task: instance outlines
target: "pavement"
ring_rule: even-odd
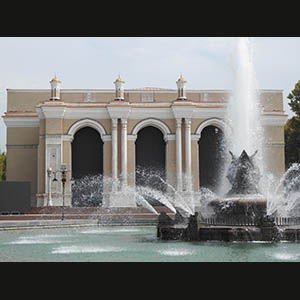
[[[0,215],[0,230],[34,229],[35,228],[49,228],[72,227],[79,227],[94,226],[107,225],[111,226],[116,225],[132,225],[136,226],[140,225],[147,226],[156,226],[158,221],[158,214],[155,214],[141,207],[133,208],[85,208],[65,207],[63,210],[62,207],[43,207],[39,208],[33,208],[28,212],[17,214],[10,214]],[[175,215],[165,207],[155,207],[158,213],[164,211],[171,216]],[[64,213],[64,217],[62,221],[62,213]]]

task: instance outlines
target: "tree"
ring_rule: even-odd
[[[291,109],[296,115],[287,121],[284,128],[285,138],[285,159],[287,168],[293,163],[300,163],[300,79],[295,85],[294,89],[290,92],[287,98],[290,99],[289,105]]]
[[[0,154],[0,181],[5,181],[6,179],[6,153],[4,152]]]
[[[286,168],[287,168],[293,163],[300,163],[300,118],[295,116],[288,120],[284,127],[285,137],[285,156]]]
[[[298,81],[295,86],[295,88],[291,91],[287,97],[289,100],[290,98],[290,102],[288,103],[291,109],[296,115],[296,116],[300,118],[300,81]]]

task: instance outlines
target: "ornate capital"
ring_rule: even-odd
[[[118,119],[116,118],[111,119],[112,121],[112,127],[113,129],[117,129],[118,121]]]
[[[176,128],[181,128],[182,124],[182,119],[180,118],[176,118]]]

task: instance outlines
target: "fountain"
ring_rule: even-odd
[[[214,207],[214,211],[219,218],[224,218],[232,216],[236,218],[251,217],[254,221],[258,220],[266,214],[267,210],[267,200],[259,191],[259,182],[261,177],[259,169],[254,161],[254,157],[257,153],[257,150],[253,155],[249,156],[244,149],[239,157],[237,157],[230,152],[232,159],[231,163],[228,169],[227,178],[232,187],[226,194],[224,198],[212,200],[209,204]]]
[[[251,44],[249,38],[240,38],[237,43],[234,68],[235,76],[233,92],[227,103],[227,112],[226,119],[228,126],[225,132],[225,149],[230,149],[231,161],[227,169],[227,173],[223,183],[227,180],[232,186],[223,196],[214,195],[205,191],[208,196],[206,204],[199,211],[185,218],[176,217],[172,221],[170,217],[160,214],[157,230],[157,237],[161,239],[206,240],[241,241],[277,241],[283,239],[297,241],[300,233],[299,218],[295,216],[293,220],[286,218],[282,219],[282,212],[289,213],[297,211],[299,216],[300,202],[300,165],[294,165],[288,170],[281,180],[275,195],[271,193],[263,193],[265,180],[261,182],[263,177],[261,173],[264,169],[262,156],[263,132],[260,120],[261,115],[259,97],[251,53]],[[209,217],[205,219],[203,209],[211,208]],[[279,229],[279,224],[284,226]]]

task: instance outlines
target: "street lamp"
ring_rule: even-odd
[[[52,171],[50,167],[47,171],[47,173],[50,168],[51,172],[50,170],[48,174],[50,174],[50,172],[54,173],[54,177],[53,182],[57,182],[59,180],[56,177],[57,172],[58,173],[61,173],[61,178],[63,190],[62,193],[63,200],[62,209],[62,213],[61,220],[64,220],[64,215],[65,197],[65,185],[67,177],[66,173],[68,172],[66,164],[61,164],[60,170],[56,171]]]
[[[48,182],[48,191],[47,206],[52,206],[51,191],[51,176],[52,172],[53,172],[51,167],[50,166],[47,170]]]
[[[64,214],[65,198],[65,191],[66,175],[66,171],[67,173],[66,167],[67,169],[66,164],[61,164],[61,171],[60,169],[61,175],[61,179],[63,187],[63,201],[62,212],[62,216],[61,220],[64,220]]]

